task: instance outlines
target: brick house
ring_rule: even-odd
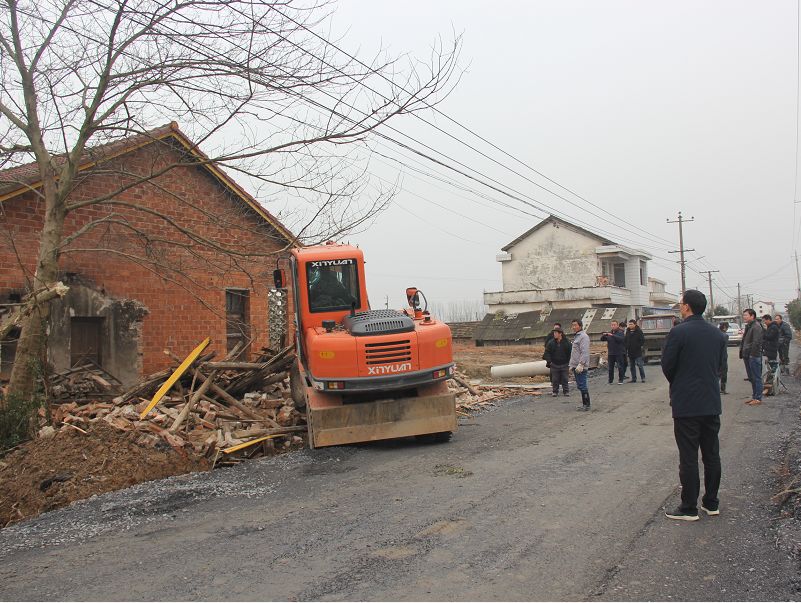
[[[87,205],[69,213],[65,225],[65,237],[83,228],[85,232],[64,246],[60,260],[60,275],[71,291],[52,305],[47,357],[55,371],[61,371],[88,357],[127,385],[169,364],[164,348],[183,356],[208,336],[219,359],[240,341],[249,342],[248,356],[268,345],[267,295],[278,258],[296,239],[281,223],[215,164],[211,163],[174,123],[86,151],[69,202],[74,203],[113,193],[118,204]],[[26,276],[34,273],[45,206],[37,192],[39,177],[35,163],[0,171],[0,304],[7,309],[26,294]],[[13,343],[0,346],[0,376],[7,378],[13,358]],[[222,246],[265,255],[258,257],[225,253]],[[153,175],[153,180],[138,182]]]

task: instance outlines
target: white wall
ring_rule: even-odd
[[[557,224],[547,223],[509,250],[513,260],[502,263],[503,291],[584,287],[596,286],[596,277],[602,273],[595,250],[599,243],[598,239],[577,232]]]

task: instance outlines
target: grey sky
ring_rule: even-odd
[[[394,124],[414,137],[556,210],[609,237],[668,259],[651,262],[651,274],[667,281],[670,292],[679,290],[679,270],[666,250],[678,248],[676,226],[664,222],[680,211],[696,220],[685,228],[686,246],[697,249],[692,265],[699,270],[719,269],[715,301],[736,292],[736,282],[743,282],[743,292],[778,302],[777,310],[795,295],[795,265],[791,261],[801,209],[794,215],[798,22],[796,1],[744,2],[541,1],[500,4],[458,1],[388,3],[353,0],[340,3],[333,18],[334,32],[348,32],[341,45],[366,59],[382,46],[395,55],[408,52],[425,60],[435,39],[463,33],[461,64],[467,69],[455,91],[438,108],[508,152],[604,209],[591,207],[434,114],[425,117],[576,204],[571,205],[459,145],[412,118]],[[536,223],[538,218],[505,208],[442,184],[420,181],[407,169],[402,177],[403,189],[392,208],[377,219],[369,230],[350,239],[364,248],[368,259],[368,285],[373,305],[401,305],[406,285],[420,286],[431,301],[480,299],[482,291],[500,289],[500,266],[494,259],[500,248]],[[398,165],[377,157],[370,170],[381,179],[396,180]],[[463,184],[531,213],[543,214],[459,177]],[[689,270],[688,285],[706,289],[705,278]],[[641,233],[617,219],[641,226]],[[429,164],[427,170],[445,171]]]

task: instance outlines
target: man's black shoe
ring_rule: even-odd
[[[675,510],[671,511],[666,511],[665,516],[670,519],[676,520],[689,521],[698,521],[699,519],[697,512],[693,513],[688,511],[685,511],[680,508],[676,508]]]
[[[709,516],[716,516],[720,515],[720,511],[719,508],[710,506],[711,507],[707,507],[703,503],[700,508]]]

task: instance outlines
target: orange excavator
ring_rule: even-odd
[[[310,447],[319,447],[413,436],[433,441],[448,441],[456,428],[455,395],[448,390],[446,380],[454,374],[451,329],[420,307],[420,291],[413,287],[406,290],[409,307],[401,311],[389,309],[370,310],[366,288],[363,251],[353,246],[329,242],[323,245],[292,249],[290,257],[289,279],[282,268],[275,272],[276,288],[282,288],[291,282],[293,296],[297,360],[290,373],[291,393],[297,407],[306,409]]]

